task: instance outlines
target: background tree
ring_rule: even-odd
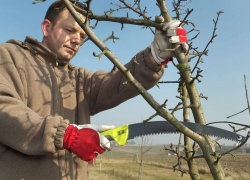
[[[137,138],[137,143],[139,146],[139,159],[140,163],[138,176],[138,180],[142,180],[143,172],[142,174],[143,164],[143,159],[145,158],[145,154],[152,149],[153,145],[152,147],[152,142],[150,142],[150,136],[142,136]]]

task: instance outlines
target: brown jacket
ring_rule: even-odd
[[[118,70],[111,72],[100,71],[96,72],[89,72],[84,68],[77,68],[66,62],[59,61],[59,66],[56,66],[57,59],[56,54],[52,52],[35,39],[27,37],[24,43],[10,39],[7,43],[0,45],[0,180],[82,180],[87,179],[87,163],[81,160],[71,153],[63,149],[63,137],[66,126],[71,123],[78,124],[85,124],[90,123],[90,116],[107,109],[114,107],[128,99],[139,94],[130,84],[124,85],[125,78]],[[163,74],[163,67],[155,65],[149,58],[150,49],[148,48],[135,56],[140,64],[135,66],[130,70],[137,80],[147,89],[153,87]],[[125,66],[130,67],[133,61],[131,61]]]

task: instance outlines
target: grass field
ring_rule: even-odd
[[[89,179],[92,180],[133,180],[133,179],[137,180],[140,165],[138,161],[136,161],[136,155],[139,151],[139,148],[136,146],[126,146],[122,147],[118,146],[114,146],[111,152],[107,152],[95,159],[96,165],[89,165]],[[173,172],[173,167],[177,162],[176,156],[172,155],[166,155],[169,154],[165,151],[160,151],[164,146],[154,146],[148,153],[144,155],[143,163],[142,178],[144,180],[190,180],[189,174],[184,174],[183,178],[180,171]],[[231,155],[224,156],[221,160],[221,165],[225,168],[225,172],[228,180],[250,180],[250,154],[242,154],[240,150],[234,159]],[[206,163],[203,159],[196,159],[200,174],[203,180],[209,180],[213,179],[210,173]],[[182,169],[188,173],[188,169],[185,161],[183,161]]]

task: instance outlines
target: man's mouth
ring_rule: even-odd
[[[68,46],[64,46],[71,51],[76,52],[77,48],[73,48]]]

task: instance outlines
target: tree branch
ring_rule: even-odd
[[[249,115],[250,113],[250,109],[249,102],[247,89],[246,80],[246,76],[244,75],[245,91],[246,91],[247,107],[248,105]]]
[[[74,6],[75,10],[84,15],[85,16],[89,15],[88,16],[89,19],[94,19],[98,21],[105,21],[116,22],[124,24],[138,25],[143,26],[153,27],[161,29],[163,28],[163,24],[160,24],[156,22],[151,20],[137,19],[130,18],[126,17],[116,17],[105,15],[99,15],[95,14],[92,12],[87,13],[87,11],[85,10],[83,10],[76,6]]]

